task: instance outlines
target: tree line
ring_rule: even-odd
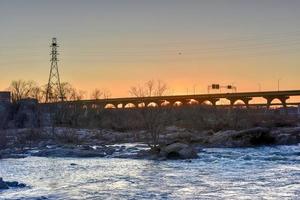
[[[32,80],[27,81],[23,80],[15,80],[10,83],[8,90],[11,92],[12,101],[16,102],[22,99],[30,98],[37,99],[41,103],[46,101],[47,85],[40,85],[36,82]],[[166,92],[167,88],[167,84],[160,80],[150,80],[144,83],[145,84],[130,87],[129,91],[129,95],[137,97],[156,96],[162,96]],[[65,101],[73,101],[85,99],[88,96],[86,91],[80,90],[77,89],[67,82],[63,82],[61,85],[62,94]],[[90,94],[90,99],[106,99],[112,96],[111,92],[107,89],[103,89],[95,88]],[[51,96],[54,98],[51,100],[55,102],[60,100],[60,95],[58,91],[53,90]]]
[[[45,102],[46,98],[47,85],[41,85],[37,84],[37,82],[31,80],[27,81],[23,80],[15,80],[10,83],[10,85],[8,89],[11,93],[11,97],[13,102],[16,102],[22,99],[31,98],[37,99],[39,103],[40,102]],[[85,99],[87,96],[87,92],[83,90],[79,90],[74,87],[69,83],[68,82],[64,82],[62,83],[61,84],[61,89],[63,94],[64,100],[69,101],[73,101]],[[109,90],[105,89],[101,89],[95,88],[90,95],[90,98],[95,99],[107,98],[111,97],[111,94]],[[53,90],[52,93],[53,101],[55,102],[60,100],[59,97],[60,96],[58,91]]]

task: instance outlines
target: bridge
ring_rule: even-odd
[[[263,106],[268,108],[274,105],[280,105],[286,107],[292,105],[300,105],[298,102],[288,103],[287,100],[291,97],[300,96],[300,90],[287,90],[285,91],[274,91],[252,92],[226,93],[205,94],[185,95],[160,96],[142,97],[117,98],[99,99],[88,100],[70,101],[63,102],[71,106],[76,105],[82,106],[84,108],[94,109],[115,108],[127,108],[157,106],[169,106],[192,105],[203,105],[222,106],[218,103],[221,99],[225,99],[230,102],[227,106],[242,106],[246,107],[255,106]],[[252,104],[250,101],[254,98],[258,98],[256,97],[265,99],[265,103],[259,102],[261,103]],[[281,103],[272,103],[276,98]]]

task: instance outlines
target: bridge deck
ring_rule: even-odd
[[[126,101],[134,101],[139,100],[143,101],[147,100],[152,101],[158,100],[177,99],[212,99],[217,98],[215,99],[222,98],[235,98],[233,97],[239,98],[250,97],[248,98],[261,97],[267,97],[272,96],[276,97],[283,96],[300,96],[300,90],[289,90],[285,91],[273,91],[253,92],[249,92],[229,93],[223,93],[205,94],[185,95],[180,95],[162,96],[142,97],[135,97],[115,98],[101,99],[97,100],[93,99],[89,100],[80,100],[81,102],[85,102],[106,101],[113,102]]]
[[[121,108],[129,104],[133,104],[137,107],[140,103],[144,103],[146,106],[150,103],[155,103],[159,105],[166,101],[173,105],[177,101],[178,101],[184,104],[188,103],[191,99],[198,101],[198,103],[202,103],[206,101],[210,101],[213,105],[217,105],[216,102],[221,99],[228,99],[233,106],[237,100],[241,100],[248,106],[255,106],[255,104],[251,104],[249,102],[252,98],[261,97],[267,100],[267,103],[263,104],[264,103],[256,104],[259,106],[268,105],[266,106],[277,105],[271,102],[275,99],[279,99],[281,102],[280,104],[284,106],[291,105],[300,105],[294,101],[294,103],[286,102],[286,100],[292,96],[300,96],[300,90],[287,90],[285,91],[273,91],[251,92],[227,93],[202,94],[188,95],[182,95],[162,96],[140,97],[111,98],[105,99],[94,99],[86,100],[70,101],[66,101],[63,103],[76,104],[82,104],[91,105],[93,104],[98,105],[102,105],[104,108],[107,104],[111,104],[115,107],[120,104],[122,104]]]

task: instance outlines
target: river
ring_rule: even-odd
[[[109,158],[51,158],[29,157],[22,159],[10,159],[0,160],[0,177],[7,181],[14,180],[25,183],[28,187],[21,189],[11,189],[4,191],[0,191],[0,199],[99,199],[215,199],[300,199],[300,145],[292,146],[263,147],[255,148],[215,148],[205,149],[199,153],[200,158],[190,161],[183,160],[167,161],[157,161]]]

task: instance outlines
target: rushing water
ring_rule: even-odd
[[[30,157],[23,159],[12,159],[0,160],[0,176],[7,180],[15,180],[25,183],[30,186],[22,189],[12,189],[0,192],[0,199],[300,199],[300,145],[296,146],[288,146],[232,149],[217,148],[207,149],[199,153],[200,158],[191,162],[179,160],[175,161],[158,161],[123,159],[105,158],[91,158],[87,159],[73,158],[46,158]]]

